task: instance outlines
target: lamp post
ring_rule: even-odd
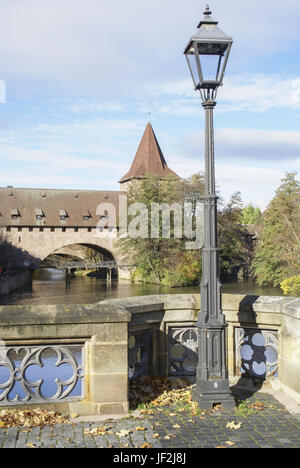
[[[193,393],[194,398],[202,409],[209,409],[215,404],[221,404],[226,408],[231,410],[234,406],[234,399],[230,392],[226,359],[226,325],[225,318],[222,312],[221,291],[221,285],[219,277],[219,254],[217,242],[217,199],[215,187],[214,137],[213,124],[213,110],[216,105],[216,97],[218,88],[222,83],[233,39],[222,32],[218,26],[218,22],[213,19],[207,5],[203,19],[198,26],[197,32],[190,40],[184,52],[192,77],[195,89],[200,91],[202,105],[205,110],[205,180],[204,205],[204,240],[202,254],[201,308],[196,325],[198,329],[198,361],[196,383]]]

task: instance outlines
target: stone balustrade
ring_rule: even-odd
[[[12,306],[0,307],[0,369],[0,407],[42,403],[65,414],[88,415],[126,413],[128,409],[128,382],[142,374],[169,376],[188,376],[193,382],[197,360],[197,331],[195,324],[200,306],[200,295],[188,294],[172,294],[107,300],[94,305]],[[243,386],[251,380],[254,390],[260,388],[266,380],[276,387],[282,389],[300,405],[300,299],[268,296],[261,297],[223,294],[223,309],[227,323],[227,351],[230,380],[233,385]],[[43,398],[42,387],[34,386],[29,374],[31,364],[40,367],[44,364],[43,357],[51,352],[58,356],[58,369],[64,365],[71,367],[75,376],[61,379],[69,385],[61,385],[61,392]],[[1,373],[10,354],[15,352],[15,362],[7,365],[17,384],[23,384],[28,401],[10,401],[5,397],[4,382]],[[82,350],[82,362],[75,364],[69,354],[75,345]],[[67,387],[74,384],[82,381],[82,391],[76,393],[68,392]],[[16,358],[18,352],[23,355],[22,360]]]

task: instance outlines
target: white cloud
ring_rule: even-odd
[[[72,113],[77,114],[84,114],[92,112],[110,112],[112,113],[122,111],[125,109],[125,105],[115,102],[94,102],[86,99],[82,99],[66,107],[66,109]]]
[[[21,86],[25,87],[25,78],[32,81],[32,90],[36,92],[37,82],[46,89],[52,84],[58,89],[60,84],[69,85],[64,90],[75,92],[79,89],[113,95],[124,92],[132,96],[141,91],[145,83],[156,81],[161,83],[175,76],[184,76],[187,71],[182,54],[185,45],[202,16],[202,9],[197,0],[163,0],[153,0],[149,3],[144,0],[117,0],[113,2],[94,0],[12,0],[1,3],[0,38],[1,71],[7,77],[19,80]],[[300,4],[295,0],[272,0],[272,2],[227,0],[227,2],[212,0],[211,5],[213,16],[220,20],[220,27],[234,38],[231,66],[236,70],[240,67],[247,69],[246,64],[262,61],[267,54],[285,53],[289,47],[295,46],[300,37],[298,23]]]
[[[247,129],[223,128],[215,132],[215,147],[216,157],[221,161],[238,161],[246,164],[250,162],[258,168],[262,160],[271,167],[280,164],[288,170],[300,168],[300,131],[283,131],[267,130]],[[186,135],[182,141],[178,144],[178,150],[187,154],[196,159],[204,152],[204,130]]]
[[[222,101],[222,110],[226,112],[236,110],[249,110],[257,112],[263,112],[273,108],[300,108],[300,78],[284,78],[274,75],[261,75],[250,76],[246,75],[228,76],[225,85],[220,91],[219,96]]]
[[[273,197],[275,191],[278,187],[285,173],[285,169],[281,167],[275,168],[271,168],[265,164],[258,167],[248,164],[233,163],[229,161],[225,163],[218,161],[216,165],[216,178],[217,188],[221,196],[227,202],[233,193],[240,191],[244,204],[253,204],[264,210]],[[170,157],[168,162],[174,171],[184,177],[189,177],[191,174],[204,171],[204,160],[199,156],[198,161],[187,156],[181,159],[174,155]]]
[[[8,185],[12,185],[16,187],[29,188],[50,188],[94,190],[119,190],[119,186],[114,177],[104,178],[102,174],[98,175],[94,173],[93,177],[85,175],[84,177],[65,174],[55,174],[42,172],[37,168],[32,171],[24,177],[24,171],[18,169],[1,171],[0,178],[0,186],[4,187]]]
[[[238,111],[242,111],[265,112],[271,109],[278,108],[289,108],[300,109],[300,77],[285,78],[275,75],[258,74],[258,75],[238,74],[226,76],[223,87],[218,90],[218,100],[221,104],[215,109],[219,113]],[[166,97],[169,96],[169,102],[163,105],[157,100],[154,108],[159,112],[178,115],[192,115],[198,113],[200,107],[199,103],[200,99],[199,93],[194,91],[191,80],[178,80],[180,81],[168,82],[160,85],[149,87],[148,92],[166,101]]]

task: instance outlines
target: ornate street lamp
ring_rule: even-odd
[[[213,19],[207,5],[203,19],[198,26],[197,32],[190,40],[184,52],[192,77],[195,89],[200,91],[203,106],[205,110],[205,182],[204,205],[204,239],[202,255],[201,310],[198,317],[198,361],[196,381],[193,397],[203,409],[211,408],[215,404],[220,404],[229,409],[234,408],[234,399],[230,392],[226,359],[226,325],[225,318],[222,312],[221,293],[221,284],[219,278],[219,253],[217,243],[217,198],[215,190],[215,175],[213,121],[213,110],[216,104],[215,100],[218,88],[222,83],[228,58],[232,43],[232,38],[224,34],[218,26],[218,22]]]

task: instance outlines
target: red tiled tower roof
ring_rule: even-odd
[[[177,174],[170,169],[167,164],[160,147],[152,127],[150,123],[148,123],[129,172],[118,182],[122,183],[136,178],[139,179],[143,178],[148,173],[155,174],[162,178],[166,177],[168,174],[172,174],[178,178]]]

